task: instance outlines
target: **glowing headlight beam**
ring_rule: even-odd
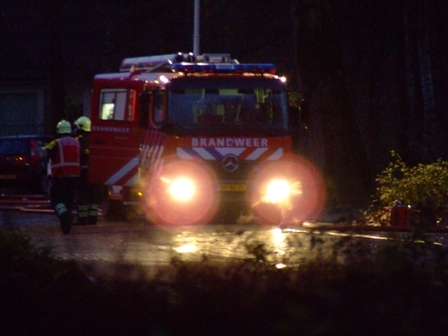
[[[191,180],[187,178],[182,177],[180,178],[175,179],[169,183],[168,190],[170,195],[176,200],[184,202],[190,200],[194,197],[196,189],[194,184]]]
[[[323,210],[326,197],[325,184],[319,172],[315,166],[300,156],[288,156],[282,159],[262,164],[255,170],[251,173],[250,177],[252,184],[247,196],[258,222],[265,224],[293,223],[300,223],[306,220],[313,220],[318,217]]]
[[[212,219],[216,212],[219,204],[219,195],[216,194],[216,182],[218,179],[212,169],[211,169],[201,161],[193,160],[180,160],[175,153],[171,156],[167,156],[157,165],[157,169],[148,169],[145,173],[142,179],[142,184],[143,196],[141,202],[144,213],[151,222],[164,229],[168,229],[183,225],[192,225],[199,226],[206,225]]]
[[[291,187],[288,181],[284,180],[277,179],[272,181],[267,185],[265,197],[265,202],[271,203],[275,204],[283,202],[289,198],[291,194]]]

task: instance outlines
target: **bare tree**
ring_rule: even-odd
[[[340,45],[336,32],[337,27],[330,3],[326,0],[296,0],[293,7],[293,15],[295,19],[297,60],[298,72],[303,84],[306,98],[309,102],[310,110],[310,137],[309,156],[322,167],[323,173],[328,184],[328,188],[331,199],[334,203],[330,205],[359,207],[365,205],[369,200],[371,188],[371,178],[365,152],[352,106],[349,98],[343,66]]]

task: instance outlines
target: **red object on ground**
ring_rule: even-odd
[[[410,225],[409,220],[411,213],[411,208],[408,206],[404,204],[400,203],[396,203],[392,208],[391,210],[390,223],[391,226],[403,227],[407,227]]]

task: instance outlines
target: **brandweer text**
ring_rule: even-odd
[[[268,140],[265,138],[192,138],[192,146],[195,147],[268,147]]]

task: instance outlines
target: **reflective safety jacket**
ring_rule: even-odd
[[[80,172],[80,147],[78,141],[72,137],[66,136],[67,137],[62,137],[53,141],[45,147],[49,153],[51,160],[51,175],[54,177],[75,176],[79,176]]]

